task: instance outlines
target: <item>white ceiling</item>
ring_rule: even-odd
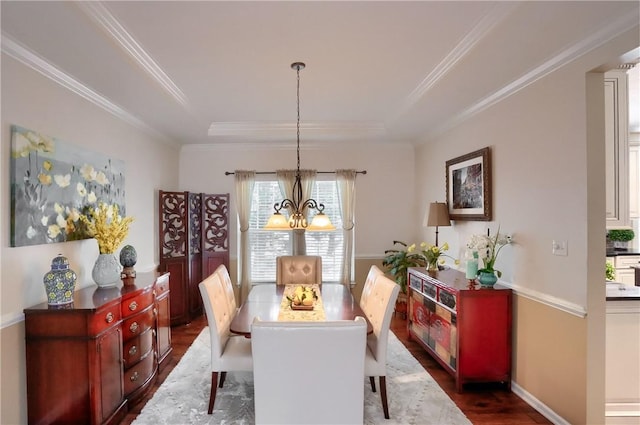
[[[12,2],[1,1],[2,51],[66,86],[113,113],[178,145],[180,144],[295,142],[296,102],[296,76],[289,64],[301,60],[308,65],[300,74],[301,143],[368,141],[420,143],[469,117],[638,24],[638,2],[535,2],[431,1],[289,2],[199,1]]]

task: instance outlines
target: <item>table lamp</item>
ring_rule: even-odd
[[[451,224],[448,211],[448,207],[446,203],[435,202],[430,204],[428,212],[424,219],[423,225],[426,227],[436,227],[435,236],[435,245],[438,246],[438,226],[450,226]]]

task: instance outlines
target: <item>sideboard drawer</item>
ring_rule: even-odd
[[[154,353],[150,352],[144,359],[124,373],[124,389],[125,397],[140,387],[148,380],[151,378],[155,370],[155,360]]]
[[[436,285],[431,282],[428,281],[424,281],[423,287],[424,287],[423,293],[429,297],[434,300],[436,300],[437,289]]]
[[[122,317],[125,318],[138,313],[146,308],[152,304],[154,300],[153,296],[153,292],[150,287],[149,289],[127,300],[122,303]]]
[[[123,349],[124,368],[127,369],[136,363],[144,356],[148,354],[153,347],[153,329],[148,329],[140,335],[131,339],[124,344]]]
[[[126,341],[133,337],[141,334],[154,326],[154,311],[153,306],[149,306],[147,309],[138,314],[123,321],[123,340]]]
[[[89,334],[93,335],[97,335],[115,325],[119,323],[121,319],[120,308],[119,302],[115,302],[105,306],[97,311],[90,319],[89,328]]]
[[[410,287],[415,290],[421,292],[422,292],[422,279],[421,279],[417,276],[410,274],[409,275],[409,279]]]
[[[438,297],[438,302],[449,308],[454,311],[456,311],[456,294],[452,292],[447,291],[442,288],[439,288]]]
[[[160,276],[156,281],[155,285],[155,289],[154,289],[156,297],[160,297],[166,293],[170,291],[170,284],[169,276],[168,274],[166,275]]]

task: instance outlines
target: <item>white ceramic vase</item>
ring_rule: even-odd
[[[116,286],[120,280],[121,272],[121,267],[118,260],[114,254],[99,254],[92,270],[92,277],[98,286],[103,288]]]

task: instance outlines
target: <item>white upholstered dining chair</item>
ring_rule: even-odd
[[[398,284],[383,274],[374,271],[374,281],[368,285],[364,305],[361,297],[361,307],[372,326],[373,332],[367,336],[367,347],[365,359],[365,376],[369,376],[372,391],[376,392],[374,377],[379,376],[379,383],[382,407],[385,418],[389,419],[386,385],[386,364],[388,339],[391,318],[400,289]]]
[[[367,275],[360,298],[359,304],[363,311],[366,311],[366,306],[369,301],[374,283],[376,278],[380,275],[384,275],[384,272],[380,268],[375,265],[372,265]]]
[[[280,285],[293,284],[301,285],[322,284],[322,256],[296,255],[294,256],[279,256],[276,260],[277,264],[276,271],[276,284]]]
[[[253,371],[253,364],[250,339],[238,337],[230,338],[230,324],[235,311],[231,312],[224,285],[219,274],[214,273],[202,281],[199,285],[208,324],[211,342],[211,365],[212,377],[208,413],[212,414],[218,386],[222,389],[224,382],[227,371]],[[218,378],[219,372],[221,374],[219,385]]]
[[[234,292],[233,283],[230,277],[228,270],[224,264],[217,267],[214,273],[218,275],[222,283],[223,287],[225,291],[225,296],[228,302],[229,310],[232,315],[232,320],[237,310],[237,305]]]
[[[254,363],[254,376],[255,424],[362,424],[364,412],[364,392],[363,379],[366,341],[366,321],[360,316],[354,320],[305,322],[265,322],[255,319],[252,326],[251,335]]]

